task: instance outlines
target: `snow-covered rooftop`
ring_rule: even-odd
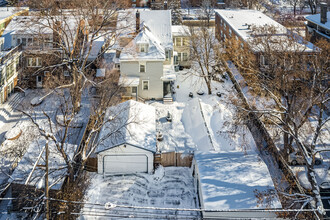
[[[317,14],[305,16],[306,20],[310,21],[320,26],[329,30],[330,30],[330,11],[328,12],[327,13],[327,22],[323,24],[323,23],[320,22],[320,14]]]
[[[117,146],[121,144],[127,143],[150,151],[156,152],[156,129],[155,108],[152,106],[131,100],[130,100],[113,107],[108,108],[104,117],[105,123],[102,128],[99,135],[99,144],[95,152],[100,152]]]
[[[35,163],[41,154],[38,165],[45,165],[45,151],[44,149],[46,141],[45,139],[39,139],[31,144],[20,162],[13,172],[12,177],[9,181],[18,184],[25,184],[30,174],[33,169]],[[66,164],[61,154],[57,149],[53,141],[49,141],[49,186],[53,189],[59,190],[61,187],[67,173]],[[44,188],[44,177],[45,171],[43,167],[37,165],[29,180],[27,184],[39,188]],[[77,145],[68,144],[64,144],[64,150],[70,158],[72,157],[76,149]]]
[[[93,41],[92,46],[92,47],[88,56],[88,61],[92,61],[96,59],[98,56],[105,42],[105,38],[101,36],[99,37],[98,37]]]
[[[189,28],[187,26],[181,25],[172,25],[172,34],[174,37],[177,36],[188,36],[189,34]]]
[[[279,51],[284,50],[291,50],[303,52],[314,52],[314,45],[309,42],[305,42],[301,36],[295,35],[294,37],[295,43],[291,39],[291,35],[287,28],[282,25],[266,15],[259,11],[253,10],[231,9],[220,9],[214,11],[221,16],[237,35],[241,37],[245,41],[249,43],[254,42],[254,38],[264,38],[268,41],[272,41],[269,44],[272,48]],[[269,27],[274,28],[274,33],[258,33],[261,31],[254,32],[252,28],[260,28],[263,27]],[[263,46],[261,42],[257,45],[253,45],[253,49],[257,51],[263,50]],[[262,39],[257,41],[262,42]],[[266,35],[272,35],[270,37]],[[287,44],[285,43],[290,42]]]
[[[287,29],[285,27],[266,15],[259,11],[253,10],[232,9],[228,10],[224,9],[215,10],[215,12],[219,14],[233,29],[235,32],[245,40],[249,38],[251,33],[252,33],[251,29],[248,28],[249,25],[258,27],[262,27],[266,25],[268,26],[272,26],[276,28],[278,34],[285,34],[287,33]]]
[[[169,47],[173,47],[171,24],[172,20],[171,19],[171,11],[169,10],[155,10],[151,11],[141,11],[140,14],[140,21],[141,25],[142,23],[146,25],[150,30],[159,40],[161,45],[165,48]]]
[[[2,36],[5,37],[5,42],[4,47],[7,48],[11,46],[12,42],[12,35],[36,35],[45,34],[50,35],[53,33],[53,29],[49,25],[53,25],[48,22],[60,21],[62,22],[62,27],[67,33],[69,40],[73,40],[75,38],[76,30],[79,25],[81,20],[79,17],[69,16],[54,17],[54,19],[48,19],[41,18],[37,16],[15,16],[11,21],[6,28]]]
[[[237,152],[203,152],[195,153],[195,159],[197,163],[200,178],[202,198],[205,209],[225,209],[229,210],[236,209],[278,208],[282,207],[276,196],[272,202],[271,207],[267,207],[263,204],[259,204],[255,194],[255,190],[261,191],[270,190],[274,190],[274,186],[267,167],[261,158],[255,153],[250,152],[245,155],[244,152]]]
[[[144,26],[142,30],[140,32],[123,50],[120,55],[120,61],[141,60],[158,60],[165,61],[166,57],[165,56],[165,52],[164,47],[161,46],[161,43],[158,38],[154,36],[154,34],[150,31],[149,27]],[[148,51],[146,52],[139,52],[138,46],[139,42],[141,44],[148,44]]]
[[[152,11],[148,9],[130,9],[126,10],[122,10],[118,12],[117,27],[117,33],[119,37],[132,37],[136,30],[136,12],[138,11],[140,14],[140,27],[147,26],[149,29],[158,40],[160,42],[161,46],[165,48],[173,46],[172,38],[171,23],[171,14],[170,10],[160,10]]]
[[[0,7],[0,20],[5,19],[19,12],[20,12],[30,9],[27,7]]]

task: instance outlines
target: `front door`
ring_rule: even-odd
[[[42,76],[37,76],[36,79],[36,86],[37,88],[41,88],[42,86]]]
[[[170,86],[170,81],[166,82],[163,82],[163,95],[164,97],[169,96],[171,96],[171,86],[170,88],[171,84]]]

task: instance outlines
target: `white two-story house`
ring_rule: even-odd
[[[132,40],[122,49],[119,59],[120,65],[120,82],[126,89],[126,97],[136,99],[140,98],[145,99],[167,100],[172,100],[171,82],[175,81],[175,76],[173,66],[173,45],[171,27],[171,15],[170,11],[163,10],[151,11],[146,11],[137,11],[135,17],[136,17],[135,28]]]

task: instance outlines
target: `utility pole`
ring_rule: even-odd
[[[48,143],[48,139],[46,140],[45,151],[45,168],[46,172],[45,177],[45,194],[46,202],[45,200],[46,204],[46,219],[48,220],[50,219],[49,212],[49,191],[48,174],[49,174],[48,169],[48,158],[49,152]]]

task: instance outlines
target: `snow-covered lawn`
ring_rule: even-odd
[[[149,219],[156,218],[174,218],[177,216],[184,216],[190,219],[198,215],[198,212],[192,211],[179,211],[171,210],[151,209],[147,207],[153,207],[185,209],[193,209],[197,207],[196,195],[190,168],[180,167],[168,167],[164,168],[160,166],[153,175],[143,174],[104,177],[99,174],[92,174],[91,178],[91,183],[85,197],[87,203],[81,211],[82,214],[81,219],[103,219],[106,217],[125,217],[138,218],[149,217]],[[143,209],[142,206],[147,208]]]
[[[201,79],[193,75],[187,74],[187,70],[177,72],[177,79],[174,86],[176,91],[173,104],[164,104],[160,102],[147,102],[156,108],[156,130],[163,134],[163,141],[158,141],[157,146],[159,152],[194,152],[200,155],[218,155],[214,158],[213,170],[207,169],[208,163],[201,162],[198,169],[203,171],[213,186],[204,185],[206,202],[211,196],[210,191],[214,190],[215,195],[212,199],[212,209],[258,208],[257,199],[254,192],[269,189],[274,190],[274,186],[266,165],[258,155],[257,149],[251,134],[242,122],[237,121],[236,109],[232,102],[235,92],[230,79],[223,82],[213,82],[213,94],[208,96],[206,87]],[[192,174],[189,168],[171,167],[165,167],[164,178],[158,179],[163,169],[159,170],[153,175],[143,174],[120,176],[105,177],[95,174],[90,178],[91,184],[85,197],[86,204],[82,211],[84,219],[102,210],[101,214],[125,214],[137,217],[144,214],[145,210],[136,213],[130,208],[117,206],[108,211],[104,209],[105,203],[109,202],[113,204],[128,206],[171,207],[182,208],[195,208],[197,193],[193,190],[194,186]],[[172,123],[165,120],[168,112],[173,116]],[[276,196],[272,208],[281,206]],[[197,95],[199,91],[204,91],[205,95]],[[174,213],[163,210],[159,213]],[[189,92],[193,92],[193,98],[189,97]],[[217,91],[221,93],[221,97],[216,96]],[[236,187],[230,184],[236,182]],[[102,205],[92,205],[98,202]],[[229,159],[234,155],[234,160]]]

